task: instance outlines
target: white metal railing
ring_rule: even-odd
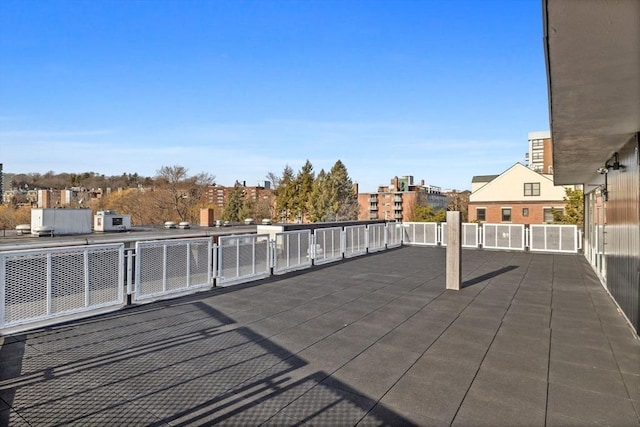
[[[391,248],[398,247],[402,245],[402,240],[404,228],[401,223],[397,222],[395,223],[387,223],[385,227],[386,233],[386,244],[387,248]]]
[[[576,225],[549,225],[530,225],[529,230],[529,249],[532,251],[555,252],[561,252],[574,253],[578,251],[580,242],[579,233],[576,233]]]
[[[402,223],[405,228],[402,239],[403,243],[414,245],[438,246],[439,240],[438,223],[422,222],[424,223]]]
[[[366,227],[367,233],[367,248],[368,252],[372,252],[379,251],[386,249],[386,231],[387,229],[386,224],[371,224]]]
[[[525,228],[523,224],[483,224],[483,240],[482,244],[484,248],[491,249],[520,250],[524,250],[526,246],[525,237]]]
[[[270,275],[270,268],[269,235],[263,234],[257,235],[245,235],[220,237],[218,249],[218,267],[217,284],[221,286],[226,286],[258,279]]]
[[[118,243],[76,247],[64,247],[0,252],[0,330],[83,313],[90,313],[110,307],[118,308],[124,304],[124,283],[123,276],[124,244]]]
[[[312,261],[312,236],[310,230],[302,230],[300,231],[292,231],[277,233],[272,247],[273,253],[273,270],[275,274],[283,273],[289,271],[311,267]]]
[[[331,228],[314,229],[314,236],[312,248],[312,257],[315,264],[322,264],[339,260],[343,258],[342,237],[342,227],[331,227]]]
[[[213,286],[212,275],[212,238],[193,238],[187,239],[136,242],[135,289],[134,296],[137,301],[162,297],[171,294],[194,290],[200,288],[209,288]]]
[[[344,227],[344,257],[351,257],[366,254],[367,252],[367,227],[364,225],[358,225],[354,226],[350,226]]]
[[[479,233],[479,228],[477,223],[463,223],[462,226],[461,239],[461,243],[462,247],[473,248],[479,247],[480,238]],[[447,245],[447,223],[441,223],[440,242],[443,247]]]
[[[125,252],[123,244],[71,246],[0,252],[0,332],[31,327],[118,309],[128,302],[124,298],[124,286],[135,302],[146,302],[162,298],[168,298],[209,288],[214,285],[225,286],[251,281],[274,274],[340,260],[344,258],[402,245],[446,245],[446,223],[389,223],[315,229],[312,235],[309,230],[278,233],[272,241],[267,234],[252,234],[220,237],[218,245],[213,245],[212,237],[154,241],[141,241]],[[544,225],[482,224],[464,223],[462,233],[462,246],[496,249],[575,253],[580,249],[580,233],[575,225]]]

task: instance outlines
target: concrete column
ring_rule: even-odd
[[[447,235],[446,258],[446,289],[456,290],[460,290],[461,286],[461,231],[462,227],[460,211],[446,211]]]

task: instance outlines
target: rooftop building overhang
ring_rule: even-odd
[[[544,42],[549,94],[550,120],[553,142],[553,159],[556,185],[578,184],[587,182],[596,175],[596,170],[635,134],[640,131],[640,0],[543,0]]]

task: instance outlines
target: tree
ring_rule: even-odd
[[[468,207],[469,201],[470,191],[466,190],[461,192],[454,190],[447,194],[447,209],[451,211],[459,211],[461,214],[462,221],[466,223],[468,216]]]
[[[331,205],[330,201],[329,190],[327,182],[328,178],[326,173],[323,168],[318,174],[314,180],[310,197],[311,201],[309,208],[309,220],[312,222],[325,222],[330,214],[330,209]]]
[[[31,221],[31,208],[28,206],[23,206],[17,207],[12,205],[2,204],[0,206],[0,230],[8,230],[13,229],[20,224],[29,224]]]
[[[295,189],[294,198],[292,205],[292,212],[293,216],[303,221],[307,219],[310,208],[313,185],[315,178],[312,165],[308,159],[305,164],[298,173],[293,184]]]
[[[430,204],[425,206],[416,206],[413,211],[413,216],[411,221],[418,222],[446,222],[446,211],[442,209],[438,210],[434,209]]]
[[[289,165],[286,165],[283,171],[282,177],[280,178],[278,187],[275,191],[276,201],[276,211],[280,221],[285,222],[289,221],[295,217],[293,213],[296,193],[293,170]]]
[[[356,220],[358,216],[359,204],[358,206],[357,195],[354,190],[353,183],[349,176],[345,165],[338,159],[330,171],[327,178],[327,182],[330,206],[329,216],[328,220],[342,221],[349,220]]]
[[[163,166],[157,172],[157,180],[161,191],[156,199],[158,203],[158,206],[166,210],[168,215],[167,219],[172,219],[175,215],[181,221],[192,221],[197,220],[197,214],[196,209],[201,200],[204,189],[214,183],[214,176],[208,174],[203,172],[194,176],[188,176],[188,170],[182,166],[174,165],[176,166]]]
[[[266,176],[267,182],[268,180],[271,184],[271,188],[275,190],[278,188],[280,182],[280,178],[276,174],[272,172],[268,172]]]
[[[223,221],[236,222],[240,222],[242,218],[243,213],[244,197],[244,187],[240,183],[236,182],[229,196],[229,198],[223,212],[222,217]]]
[[[270,193],[267,195],[265,195],[258,199],[255,204],[254,216],[253,216],[256,220],[263,219],[278,220],[274,216],[273,198]]]
[[[568,187],[565,190],[565,195],[563,199],[566,203],[564,211],[560,210],[552,209],[553,218],[555,223],[566,224],[575,224],[582,229],[584,222],[584,195],[582,190],[575,190]]]
[[[255,210],[256,212],[256,205],[255,200],[249,197],[243,192],[243,196],[241,208],[239,216],[240,220],[251,218],[256,219]]]

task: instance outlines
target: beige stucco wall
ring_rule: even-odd
[[[473,192],[470,196],[470,202],[485,202],[508,201],[519,202],[562,201],[565,195],[565,187],[561,186],[554,186],[551,176],[538,174],[520,163],[517,163],[498,177],[481,188]],[[524,183],[540,183],[540,196],[524,196]]]

